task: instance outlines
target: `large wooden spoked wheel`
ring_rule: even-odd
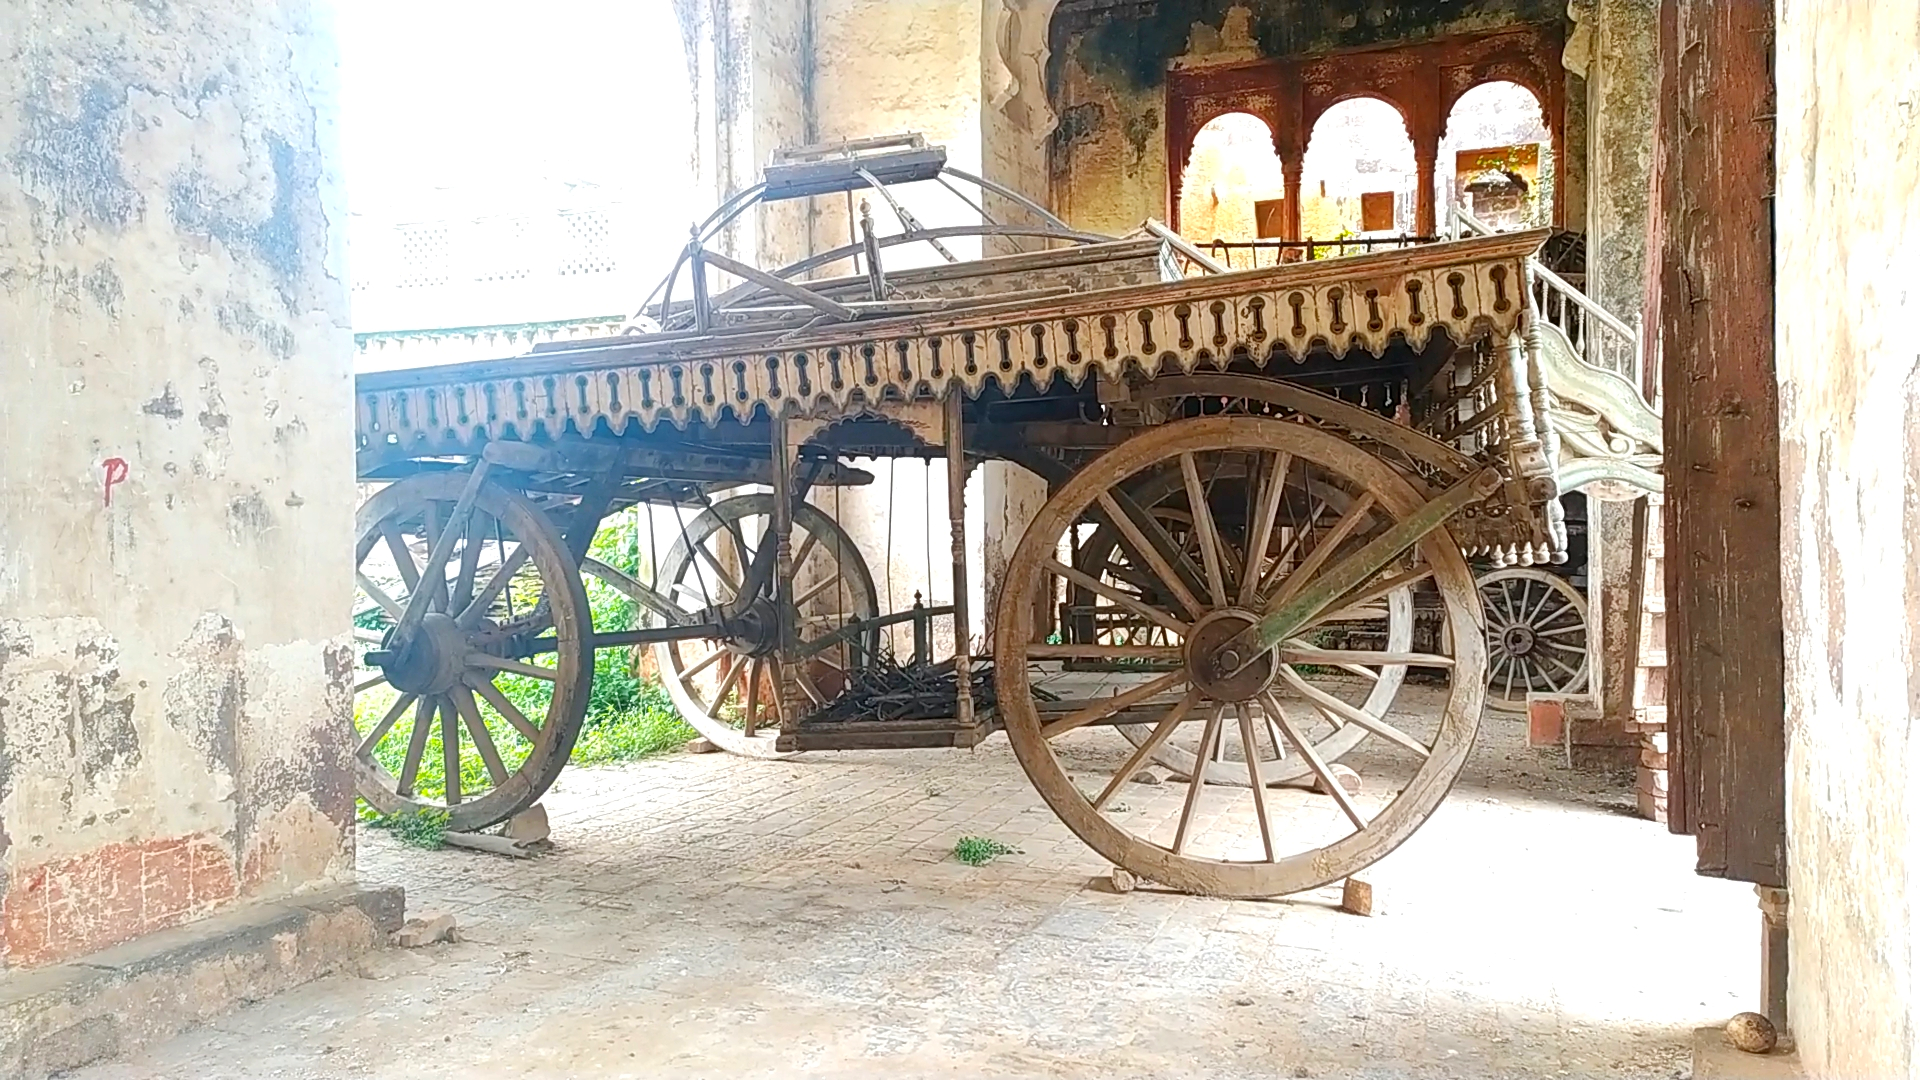
[[[996,686],[1001,717],[1015,752],[1043,799],[1079,837],[1103,856],[1140,877],[1189,892],[1236,897],[1281,895],[1325,885],[1367,867],[1410,837],[1444,799],[1471,748],[1484,695],[1486,658],[1474,579],[1446,529],[1436,528],[1358,584],[1316,602],[1293,636],[1224,674],[1219,650],[1271,609],[1317,596],[1358,562],[1360,549],[1424,507],[1423,498],[1390,465],[1336,436],[1295,423],[1254,417],[1222,416],[1183,420],[1146,431],[1102,456],[1053,493],[1026,532],[1012,560],[996,611]],[[1066,714],[1035,704],[1033,688],[1062,662],[1104,647],[1038,643],[1035,601],[1075,573],[1059,561],[1071,531],[1098,517],[1123,518],[1117,499],[1141,473],[1172,466],[1197,490],[1223,457],[1258,454],[1261,480],[1246,552],[1267,552],[1267,532],[1299,491],[1340,490],[1348,502],[1315,556],[1275,567],[1224,551],[1212,512],[1195,514],[1205,565],[1195,568],[1148,545],[1158,602],[1137,601],[1144,616],[1170,629],[1179,644],[1165,651],[1165,670],[1140,673],[1123,693],[1110,688]],[[1455,643],[1452,657],[1313,646],[1315,633],[1343,611],[1429,577],[1437,591]],[[1189,783],[1148,788],[1127,784],[1154,747],[1188,725],[1198,727],[1201,757],[1213,757],[1221,739],[1239,743],[1248,781],[1237,788],[1211,784],[1202,770]],[[1348,663],[1371,667],[1395,663],[1440,674],[1425,707],[1375,716],[1327,685]],[[1366,793],[1348,794],[1300,724],[1311,713],[1369,729]],[[1326,793],[1270,787],[1260,772],[1268,727],[1307,763]],[[1098,729],[1144,704],[1158,705],[1149,746],[1137,747]]]
[[[1310,559],[1352,502],[1344,490],[1323,485],[1311,490],[1297,488],[1279,502],[1267,539],[1266,567],[1291,567]],[[1256,511],[1248,502],[1255,497],[1261,454],[1251,453],[1242,458],[1219,454],[1217,473],[1200,479],[1229,564],[1243,559],[1249,531],[1256,523]],[[1414,624],[1413,586],[1407,585],[1339,613],[1325,623],[1326,632],[1346,644],[1361,639],[1390,654],[1410,651]],[[1174,543],[1198,566],[1202,561],[1182,469],[1170,467],[1135,484],[1128,494],[1163,524]],[[1101,524],[1082,548],[1078,570],[1137,600],[1154,591],[1151,567],[1135,567],[1115,526]],[[1098,639],[1115,645],[1170,644],[1169,631],[1088,588],[1078,587],[1076,601],[1093,606],[1096,626],[1122,625],[1123,631],[1102,630]],[[1386,715],[1405,681],[1407,665],[1386,663],[1373,666],[1344,664],[1339,672],[1357,678],[1365,696],[1353,702],[1373,715]],[[1323,761],[1335,762],[1369,734],[1361,725],[1336,723],[1312,711],[1299,725]],[[1312,775],[1304,756],[1289,753],[1280,732],[1263,724],[1267,738],[1256,741],[1263,758],[1261,774],[1269,784],[1297,781]],[[1199,731],[1184,729],[1154,744],[1150,759],[1184,777],[1193,775]],[[1249,776],[1243,762],[1229,759],[1245,751],[1231,740],[1220,740],[1205,767],[1209,784],[1245,785]],[[1117,724],[1117,730],[1137,747],[1150,744],[1153,728],[1146,724]],[[1312,478],[1305,472],[1286,479],[1308,485]]]
[[[721,640],[679,640],[656,646],[656,661],[666,690],[688,723],[714,744],[736,755],[778,757],[780,664],[773,575],[769,574],[739,620],[741,632]],[[878,597],[871,573],[852,538],[827,514],[804,502],[795,509],[791,539],[799,646],[805,657],[796,676],[809,702],[821,706],[842,692],[856,671],[871,664],[878,635],[872,628],[847,629],[849,625],[877,617]],[[680,622],[700,622],[702,611],[736,606],[761,545],[772,543],[773,496],[762,492],[724,499],[693,518],[662,560],[653,591],[680,610]]]
[[[481,486],[467,521],[448,528],[469,476],[459,472],[418,475],[384,487],[362,505],[356,518],[356,650],[379,661],[357,673],[355,713],[360,739],[354,761],[359,795],[383,814],[444,809],[454,830],[474,830],[500,821],[537,801],[565,765],[585,714],[593,673],[590,612],[581,579],[561,537],[544,513],[521,495],[488,481]],[[408,607],[425,606],[417,630],[402,642],[395,633]],[[424,577],[435,543],[453,544],[441,574]]]
[[[1503,712],[1525,711],[1529,693],[1578,694],[1585,690],[1589,679],[1588,608],[1585,598],[1565,578],[1535,568],[1508,568],[1484,574],[1478,581],[1485,613],[1488,648],[1488,707]]]

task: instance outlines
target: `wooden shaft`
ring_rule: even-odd
[[[970,649],[969,581],[966,562],[965,503],[966,465],[964,455],[964,430],[962,414],[963,392],[956,385],[945,399],[945,437],[948,473],[949,518],[951,542],[954,625],[954,658],[957,695],[956,706],[959,725],[964,728],[974,725],[974,704],[971,690]]]
[[[429,557],[420,574],[421,582],[443,581],[445,569],[458,538],[463,534],[492,464],[490,457],[483,456],[474,464],[455,506],[439,537],[430,539]],[[426,604],[423,598],[431,595],[431,588],[420,588],[413,591],[394,633],[394,641],[399,644],[410,640],[426,613]]]
[[[1239,667],[1248,666],[1261,654],[1291,636],[1329,604],[1359,586],[1459,512],[1497,490],[1502,480],[1497,470],[1487,469],[1453,486],[1372,540],[1357,552],[1328,569],[1326,573],[1291,596],[1281,596],[1281,603],[1258,622],[1222,645],[1221,651],[1233,649],[1244,658]]]
[[[793,525],[792,478],[793,454],[788,442],[787,417],[777,412],[771,418],[773,479],[772,522],[775,545],[775,607],[779,626],[779,655],[778,684],[782,733],[795,732],[806,703],[799,679],[801,659],[798,654],[797,613],[793,609],[793,555],[791,539]]]

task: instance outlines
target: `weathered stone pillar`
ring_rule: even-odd
[[[219,0],[132,5],[86,0],[57,6],[0,4],[0,747],[0,963],[11,970],[55,963],[239,906],[353,881],[354,841],[351,608],[354,483],[351,414],[351,344],[343,270],[345,207],[335,146],[337,64],[327,6]],[[260,995],[297,978],[305,941],[291,932],[275,955],[178,995],[181,1005],[117,1019],[118,1050],[219,1007],[221,995]],[[61,1024],[86,1022],[85,1006],[67,1003]],[[8,1057],[0,1073],[35,1067]]]
[[[1586,181],[1587,270],[1585,291],[1607,309],[1632,325],[1642,317],[1648,267],[1646,246],[1653,147],[1655,97],[1658,87],[1656,0],[1593,0],[1589,7],[1591,45],[1586,68],[1586,134],[1588,159]],[[1629,610],[1634,557],[1631,545],[1633,504],[1593,502],[1589,514],[1589,602],[1599,650],[1595,660],[1598,702],[1610,718],[1621,719],[1630,711],[1635,658],[1627,647],[1637,612]],[[1606,365],[1625,372],[1631,359],[1626,349],[1610,345],[1599,354]]]

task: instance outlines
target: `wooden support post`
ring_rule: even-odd
[[[960,728],[971,728],[975,723],[970,670],[970,620],[968,599],[969,587],[965,525],[965,488],[967,471],[964,454],[964,432],[962,414],[964,390],[957,382],[949,386],[945,404],[945,444],[947,460],[954,619],[954,660],[957,692],[956,715]]]
[[[772,517],[775,545],[775,607],[779,623],[778,678],[781,729],[784,734],[794,733],[806,704],[799,680],[801,659],[798,654],[798,636],[793,601],[793,555],[791,539],[793,523],[792,492],[793,448],[789,445],[787,419],[777,412],[771,419],[773,501]]]
[[[1289,154],[1283,164],[1285,229],[1283,239],[1290,241],[1301,240],[1302,220],[1302,209],[1301,205],[1304,156],[1302,152]]]
[[[1696,837],[1698,873],[1778,887],[1787,885],[1785,665],[1781,536],[1779,380],[1775,369],[1773,5],[1679,0],[1660,5],[1661,115],[1658,130],[1661,236],[1657,341],[1664,370],[1666,628],[1668,669],[1669,829]]]
[[[1788,1031],[1787,1001],[1788,981],[1788,922],[1789,894],[1787,889],[1761,885],[1755,887],[1762,915],[1762,947],[1761,992],[1762,1010],[1779,1032]]]

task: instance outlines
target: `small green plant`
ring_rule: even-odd
[[[1019,849],[994,839],[968,836],[960,838],[955,844],[954,855],[958,860],[970,866],[982,866],[999,856],[1021,853]]]
[[[415,812],[376,816],[368,820],[368,826],[390,831],[401,842],[407,845],[427,849],[437,849],[443,846],[451,814],[444,810],[423,809]]]

